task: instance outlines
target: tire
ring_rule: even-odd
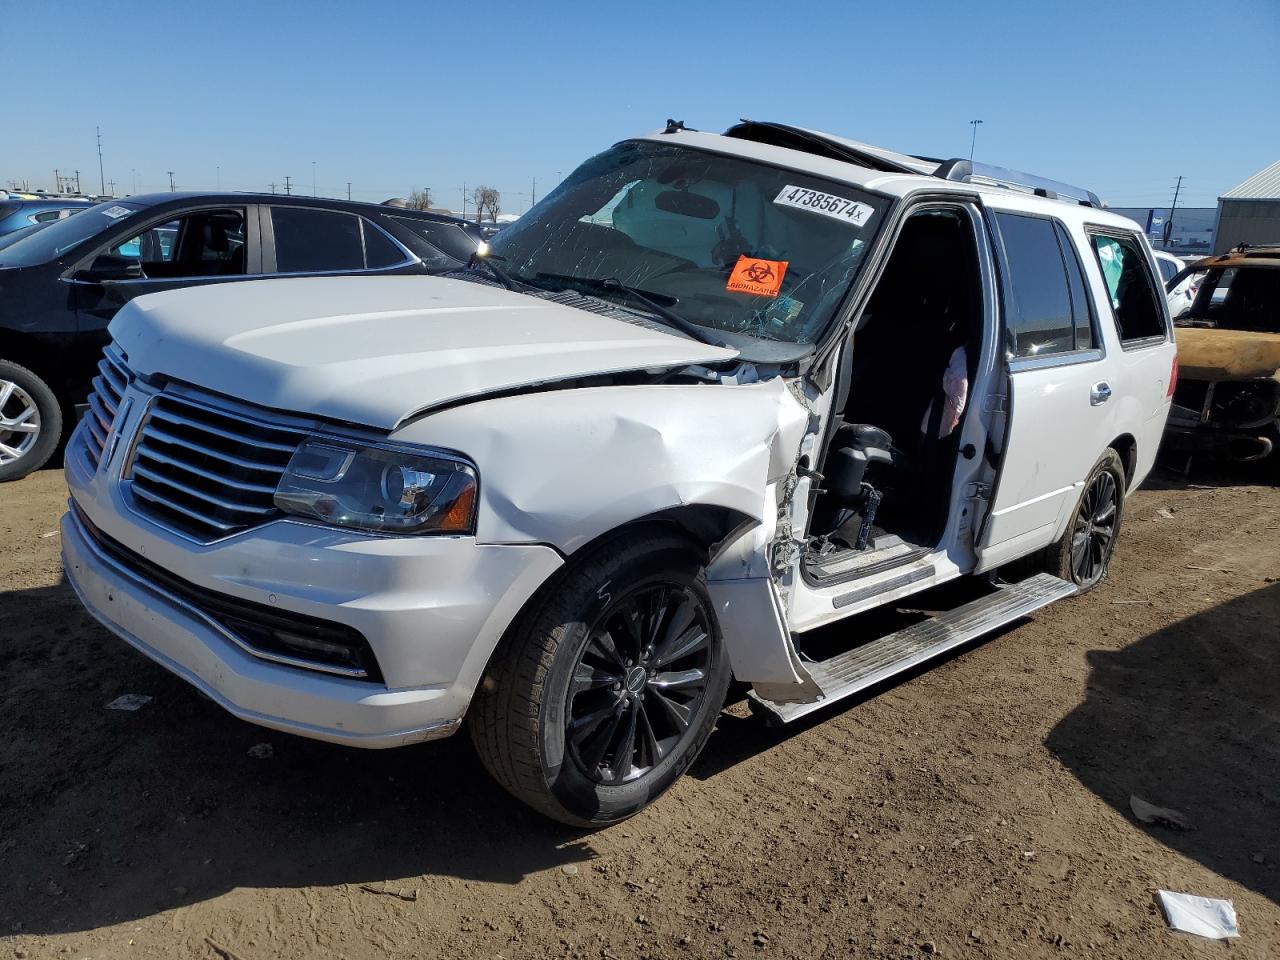
[[[62,433],[63,417],[59,401],[48,385],[30,370],[9,361],[0,360],[0,482],[20,479],[44,465],[57,448]]]
[[[535,599],[498,648],[470,709],[468,723],[479,758],[496,781],[511,794],[549,817],[576,826],[602,826],[629,818],[662,794],[693,763],[708,740],[722,705],[732,675],[703,574],[704,553],[677,533],[654,529],[619,532],[572,559],[554,582]]]
[[[1088,476],[1063,537],[1028,559],[1028,569],[1034,572],[1046,572],[1075,584],[1080,594],[1090,591],[1105,579],[1120,531],[1124,505],[1126,474],[1121,458],[1114,449],[1108,448]],[[1107,507],[1099,503],[1098,494],[1110,484],[1114,506],[1105,543],[1098,550],[1098,537],[1108,529],[1107,524],[1097,522]],[[1078,552],[1082,537],[1086,548],[1091,551],[1092,564],[1083,569]]]

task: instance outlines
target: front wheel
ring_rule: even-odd
[[[62,430],[62,413],[57,397],[42,379],[26,368],[8,361],[0,360],[0,482],[20,479],[44,465],[56,449]]]
[[[696,548],[677,534],[653,531],[619,534],[572,561],[556,582],[527,612],[496,654],[471,708],[469,724],[478,755],[494,778],[513,795],[554,819],[580,826],[604,825],[630,817],[660,795],[693,763],[708,739],[725,698],[730,671]]]

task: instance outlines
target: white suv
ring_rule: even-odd
[[[1174,343],[1151,252],[1137,224],[1104,211],[1090,193],[963,161],[933,162],[778,124],[744,123],[716,136],[672,124],[592,157],[539,205],[493,239],[491,255],[447,277],[273,279],[140,297],[118,313],[93,397],[65,461],[72,502],[62,525],[66,574],[87,608],[109,629],[249,722],[357,747],[389,747],[449,735],[466,720],[483,761],[502,786],[550,816],[579,825],[618,821],[652,801],[692,763],[710,734],[732,677],[749,686],[753,706],[777,722],[790,721],[1098,582],[1106,573],[1128,493],[1144,480],[1156,454],[1176,373]],[[997,572],[974,601],[887,636],[851,627],[845,651],[813,643],[814,630],[962,576]]]

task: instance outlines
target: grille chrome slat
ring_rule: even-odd
[[[198,499],[228,512],[247,514],[251,516],[265,516],[276,512],[275,506],[260,506],[229,501],[193,486],[163,475],[139,464],[135,463],[133,469],[134,476],[148,479],[176,491],[184,496]]]
[[[243,434],[237,434],[231,431],[185,417],[165,409],[163,406],[158,405],[152,410],[151,417],[157,417],[167,422],[205,432],[224,439],[240,442],[244,442],[246,438]],[[274,442],[259,438],[253,438],[253,446],[292,454],[298,443],[288,444]]]
[[[94,469],[98,468],[110,429],[132,376],[123,354],[114,343],[107,346],[98,365],[99,375],[92,379],[92,390],[87,400],[89,410],[85,415],[84,454]]]
[[[212,457],[242,468],[275,474],[279,474],[282,469],[281,464],[255,461],[218,451],[190,440],[178,437],[148,422],[144,427],[142,433],[144,439],[157,441],[163,444],[183,448],[204,457]]]
[[[141,446],[138,451],[138,455],[166,466],[172,467],[236,490],[270,496],[274,495],[276,487],[240,481],[199,468],[176,458],[168,456],[146,446]]]
[[[155,522],[188,537],[206,543],[265,523],[283,514],[274,503],[274,493],[298,445],[313,431],[314,425],[299,418],[274,420],[268,411],[173,384],[153,398],[136,436],[134,450],[121,475],[134,496],[134,510]]]
[[[139,487],[135,484],[132,492],[137,496],[158,504],[166,509],[183,515],[203,525],[215,528],[224,533],[228,533],[238,529],[237,525],[223,523],[213,519],[207,515],[187,508],[144,487]]]

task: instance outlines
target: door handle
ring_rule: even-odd
[[[1106,381],[1100,381],[1093,385],[1090,391],[1090,401],[1091,405],[1096,406],[1100,405],[1109,400],[1112,394],[1112,390]]]

